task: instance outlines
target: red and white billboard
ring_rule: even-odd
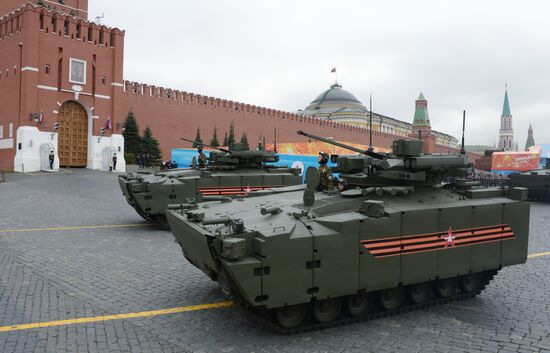
[[[540,155],[541,151],[541,146],[534,146],[529,148],[529,150],[524,152],[494,152],[492,156],[492,170],[521,171],[535,170],[539,168]]]

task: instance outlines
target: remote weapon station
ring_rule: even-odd
[[[433,304],[472,297],[480,293],[502,267],[526,262],[529,226],[529,203],[524,202],[526,189],[475,189],[462,179],[469,171],[470,166],[464,153],[453,155],[422,155],[422,141],[395,140],[392,154],[383,154],[359,149],[299,131],[300,135],[350,149],[358,155],[331,156],[337,164],[336,170],[347,184],[347,190],[340,192],[314,192],[320,180],[317,169],[310,167],[306,175],[307,184],[299,191],[263,190],[235,205],[228,203],[211,204],[191,210],[168,211],[167,216],[171,228],[187,259],[212,279],[218,282],[223,291],[247,304],[274,322],[273,327],[288,333],[371,318]],[[453,184],[441,184],[441,178],[455,176]]]
[[[121,190],[127,201],[137,212],[142,217],[161,229],[169,230],[165,215],[166,210],[172,208],[191,207],[195,202],[214,201],[227,201],[235,197],[241,197],[253,191],[302,184],[301,169],[278,166],[271,164],[279,161],[279,157],[274,151],[254,151],[244,150],[241,144],[234,144],[231,150],[199,144],[216,150],[209,153],[208,162],[204,168],[199,168],[194,158],[192,168],[172,170],[154,173],[144,173],[140,172],[126,175],[120,175],[118,179]],[[195,141],[181,138],[185,141],[195,143]]]

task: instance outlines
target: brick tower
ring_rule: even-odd
[[[499,137],[498,148],[506,150],[512,150],[516,149],[514,144],[513,137],[512,117],[510,109],[507,89],[506,87],[505,92],[502,114],[501,117],[501,124],[499,132]]]
[[[427,105],[427,101],[424,96],[422,91],[415,102],[415,111],[412,128],[412,132],[409,137],[424,140],[423,153],[427,154],[431,153],[435,150],[435,146],[436,140],[435,136],[432,132],[428,111]]]
[[[124,31],[99,25],[88,21],[88,0],[66,0],[60,1],[36,0],[31,2],[22,0],[2,0],[0,8],[0,61],[0,168],[26,172],[44,169],[46,155],[53,150],[56,156],[55,165],[104,169],[108,164],[108,156],[117,153],[124,169],[123,153],[124,146],[122,136],[112,133],[114,125],[123,122],[126,111],[114,103],[123,93],[123,69]]]

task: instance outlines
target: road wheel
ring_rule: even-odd
[[[320,300],[313,303],[313,316],[318,322],[322,323],[329,322],[335,319],[340,315],[341,307],[341,302],[340,298],[335,298],[331,299]]]
[[[304,320],[306,315],[306,304],[298,304],[294,305],[286,306],[274,309],[273,310],[275,322],[282,327],[287,328],[291,328],[299,326]]]
[[[460,287],[462,291],[469,294],[477,292],[481,287],[481,282],[482,278],[481,273],[471,273],[473,274],[465,275],[460,277]]]
[[[379,298],[381,307],[386,310],[392,310],[398,308],[401,304],[403,300],[403,292],[401,287],[394,287],[396,288],[391,288],[383,290],[379,292]]]
[[[456,294],[457,286],[457,282],[456,278],[452,277],[454,278],[439,279],[436,285],[437,289],[437,293],[440,297],[445,298],[450,297]]]
[[[432,289],[431,282],[424,282],[415,284],[409,286],[409,296],[413,303],[420,304],[428,301],[431,297]]]
[[[371,310],[373,305],[373,301],[372,294],[363,292],[362,293],[358,293],[354,295],[348,296],[347,301],[347,310],[351,316],[359,316]]]

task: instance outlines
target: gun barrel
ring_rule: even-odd
[[[354,147],[329,139],[314,135],[300,130],[301,131],[297,131],[297,134],[308,137],[312,139],[327,143],[333,145],[347,149],[355,152],[373,157],[373,158],[382,159],[384,158],[384,156],[380,154],[375,152]]]
[[[210,145],[200,142],[180,137],[181,140],[195,144],[199,144],[199,145],[214,149],[227,153],[231,153],[231,151],[227,149],[219,147],[214,147]]]

